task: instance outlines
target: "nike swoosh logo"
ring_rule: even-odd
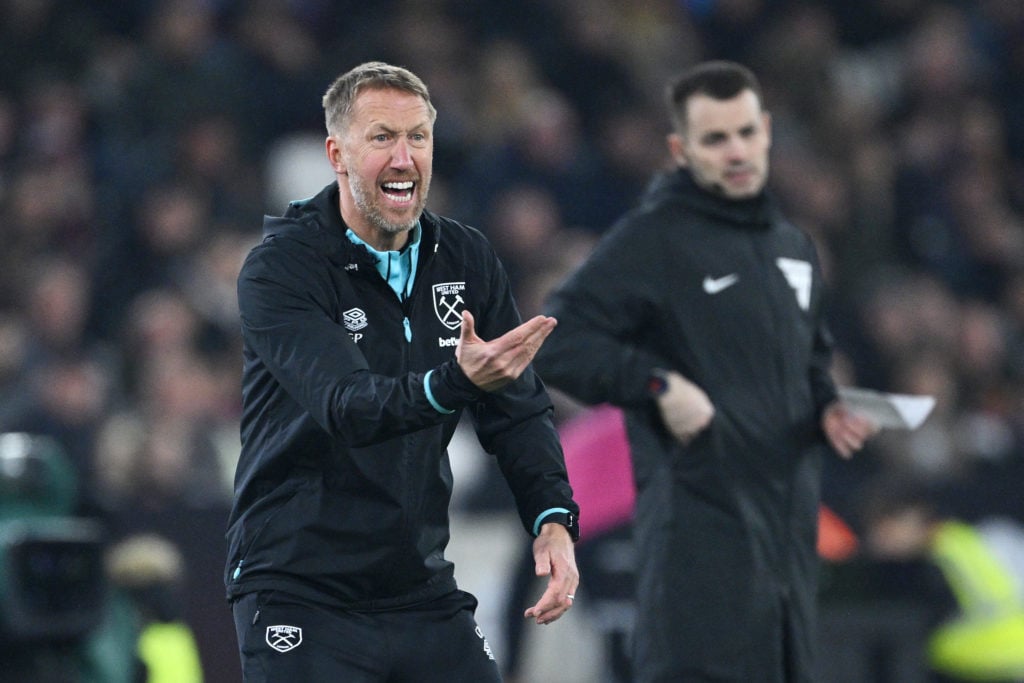
[[[713,295],[721,292],[736,283],[739,279],[738,274],[734,273],[717,278],[713,278],[707,275],[703,281],[703,288],[706,293]]]

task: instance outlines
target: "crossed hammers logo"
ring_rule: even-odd
[[[465,282],[451,282],[433,285],[434,303],[435,312],[441,323],[451,330],[459,329],[461,323],[461,311],[465,306],[465,301],[461,294],[465,289]]]
[[[284,625],[267,626],[265,639],[268,645],[279,652],[288,652],[302,643],[302,629],[299,627]]]

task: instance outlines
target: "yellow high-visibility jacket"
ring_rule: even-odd
[[[948,521],[941,524],[933,540],[931,549],[932,557],[943,573],[959,605],[960,614],[936,629],[929,639],[928,656],[930,665],[937,671],[966,680],[981,681],[1024,680],[1024,601],[1017,587],[1013,573],[990,548],[976,528],[958,521]]]

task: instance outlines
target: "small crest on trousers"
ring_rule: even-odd
[[[438,318],[448,329],[455,330],[461,326],[462,318],[461,313],[465,306],[465,301],[462,295],[466,288],[465,282],[435,283],[432,288],[434,309]]]
[[[267,644],[276,651],[283,653],[294,649],[300,645],[302,641],[302,628],[288,625],[274,625],[267,627],[265,636]]]

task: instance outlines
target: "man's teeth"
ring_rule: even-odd
[[[382,183],[382,189],[391,201],[402,203],[411,202],[413,197],[414,181],[403,181],[399,182],[388,182]]]

